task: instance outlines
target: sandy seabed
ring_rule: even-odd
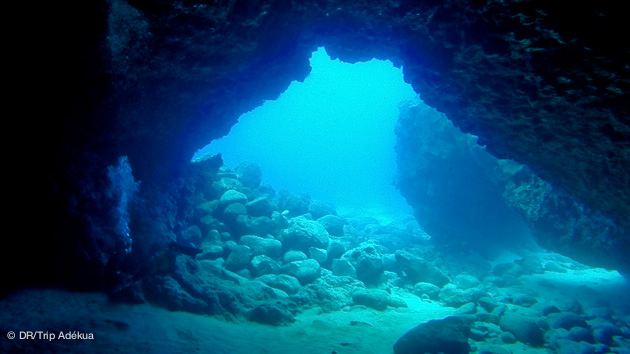
[[[405,291],[395,293],[407,302],[408,308],[389,308],[382,312],[360,306],[347,307],[337,312],[323,313],[318,309],[310,309],[296,316],[296,322],[287,327],[276,327],[242,320],[228,321],[215,317],[182,312],[174,312],[149,304],[133,305],[110,302],[105,294],[72,292],[54,289],[30,289],[11,294],[0,301],[0,353],[183,353],[256,354],[260,353],[287,354],[309,353],[318,354],[392,354],[395,342],[410,329],[429,320],[443,318],[453,314],[455,309],[434,301],[425,301]],[[537,291],[540,298],[550,299],[557,293],[572,293],[582,304],[599,303],[604,299],[614,306],[624,307],[630,288],[626,280],[616,272],[589,269],[560,273],[547,272],[528,276],[523,280],[526,286]],[[550,353],[550,349],[529,347],[521,343],[500,345],[511,353]],[[60,332],[87,335],[92,334],[94,339],[58,339]],[[35,332],[36,339],[20,339],[28,331]],[[14,339],[7,338],[10,331],[16,334]]]

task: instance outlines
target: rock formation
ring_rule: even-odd
[[[35,97],[38,106],[47,108],[35,131],[29,126],[29,141],[43,142],[46,153],[27,180],[38,199],[22,197],[18,209],[27,208],[36,199],[49,220],[9,250],[21,261],[12,267],[26,270],[26,259],[57,265],[27,277],[21,272],[5,283],[6,287],[46,283],[99,287],[104,268],[97,236],[107,234],[108,214],[116,203],[104,194],[108,184],[104,171],[122,156],[128,156],[135,178],[154,196],[169,188],[170,178],[184,170],[194,152],[214,138],[226,134],[239,115],[282,93],[292,80],[302,80],[309,72],[308,58],[315,47],[324,45],[332,56],[351,62],[374,58],[389,59],[404,67],[405,78],[429,105],[445,113],[457,126],[480,137],[480,142],[498,157],[512,158],[531,167],[536,174],[625,226],[630,225],[630,128],[628,104],[630,48],[625,37],[626,18],[620,4],[601,2],[572,8],[569,15],[564,5],[539,1],[510,2],[374,0],[293,1],[289,0],[219,1],[110,0],[81,3],[51,4],[34,32],[36,38],[22,41],[24,71],[35,75],[22,78],[18,91],[31,82],[41,82]]]

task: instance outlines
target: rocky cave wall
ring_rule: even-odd
[[[404,66],[405,77],[428,104],[447,114],[462,130],[480,136],[482,142],[494,155],[515,159],[532,167],[540,176],[626,223],[630,212],[630,175],[628,171],[630,136],[627,93],[630,85],[629,48],[621,37],[623,20],[614,9],[595,5],[568,15],[563,7],[529,1],[515,3],[463,1],[420,2],[400,1],[332,1],[184,2],[119,0],[111,2],[105,45],[116,90],[112,97],[115,109],[114,142],[122,145],[145,176],[148,169],[171,168],[169,155],[179,164],[212,138],[226,133],[239,114],[260,104],[263,99],[274,99],[293,79],[302,80],[308,73],[308,55],[318,45],[326,45],[332,55],[347,61],[387,58]]]
[[[186,164],[196,149],[227,132],[240,114],[278,96],[294,80],[301,80],[309,73],[308,58],[316,46],[325,45],[332,56],[351,62],[379,58],[403,65],[405,78],[428,104],[447,114],[463,131],[476,134],[494,155],[526,163],[540,176],[627,226],[630,209],[630,122],[628,116],[628,91],[630,87],[629,47],[623,33],[625,21],[621,8],[600,2],[570,9],[542,1],[501,2],[497,1],[315,0],[309,1],[273,0],[246,1],[236,0],[109,0],[78,4],[58,4],[47,13],[39,44],[31,57],[49,60],[34,59],[47,79],[44,87],[54,94],[47,98],[50,119],[40,122],[49,143],[44,182],[39,184],[47,197],[46,210],[54,210],[54,220],[45,230],[44,242],[29,241],[28,254],[42,257],[42,263],[58,264],[56,272],[77,268],[76,259],[94,262],[89,246],[82,247],[80,252],[68,251],[78,244],[89,244],[89,234],[108,198],[96,192],[107,185],[103,171],[121,155],[128,155],[136,176],[145,186],[163,185]]]
[[[529,168],[514,161],[497,159],[478,145],[476,136],[462,133],[442,114],[418,101],[407,101],[401,108],[396,130],[396,152],[398,169],[396,185],[409,204],[414,206],[414,214],[425,231],[448,253],[475,250],[480,254],[491,253],[494,248],[527,247],[530,233],[538,245],[588,265],[618,270],[627,275],[630,270],[625,266],[630,246],[630,231],[619,226],[604,214],[589,207],[535,175]]]

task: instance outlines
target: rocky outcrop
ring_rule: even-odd
[[[579,200],[534,174],[530,168],[510,160],[497,159],[477,144],[477,138],[469,134],[464,134],[441,114],[418,101],[410,101],[401,107],[399,121],[396,129],[398,170],[397,186],[409,204],[414,207],[416,216],[428,233],[440,244],[449,244],[452,249],[456,248],[488,250],[497,246],[510,246],[522,242],[529,229],[538,243],[546,248],[566,255],[590,265],[620,270],[625,273],[630,271],[630,263],[626,262],[630,241],[630,230],[621,226],[602,212],[589,207]]]

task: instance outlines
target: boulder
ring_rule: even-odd
[[[481,285],[481,282],[475,277],[471,275],[461,274],[456,276],[453,280],[453,284],[457,286],[457,288],[462,289],[469,289]]]
[[[202,248],[202,252],[197,256],[197,259],[202,260],[214,260],[218,259],[222,257],[224,251],[222,247],[218,245],[210,245]]]
[[[424,282],[420,282],[415,285],[413,291],[416,296],[421,297],[424,295],[428,296],[430,299],[435,300],[439,299],[440,289],[440,288],[433,284]]]
[[[231,190],[243,190],[244,188],[240,181],[237,180],[235,175],[230,176],[224,176],[219,178],[219,180],[208,183],[206,187],[203,190],[203,194],[206,200],[215,200],[219,199],[226,191]]]
[[[339,242],[333,241],[329,243],[329,244],[326,251],[327,251],[328,258],[329,264],[334,259],[340,258],[346,250],[346,246],[343,243]]]
[[[390,297],[389,293],[384,290],[376,289],[364,289],[358,291],[354,293],[352,297],[354,304],[359,305],[363,305],[372,308],[376,310],[382,311],[386,309],[390,301]]]
[[[328,255],[326,250],[324,249],[313,247],[309,247],[309,252],[310,258],[316,260],[320,265],[324,265],[328,259]]]
[[[298,250],[307,251],[309,247],[314,247],[326,249],[329,243],[329,235],[325,228],[319,223],[301,216],[290,219],[288,229],[284,230],[282,234],[282,241],[284,246]]]
[[[394,253],[397,261],[401,268],[405,273],[407,278],[411,283],[426,282],[431,283],[439,287],[441,287],[449,283],[450,281],[449,277],[440,270],[432,263],[425,260],[409,252],[399,250]]]
[[[231,189],[222,194],[219,200],[219,209],[222,209],[226,207],[231,204],[237,203],[245,205],[248,201],[246,195],[236,190]]]
[[[345,219],[335,215],[326,215],[316,220],[321,224],[322,224],[329,234],[333,236],[344,236],[344,227],[347,223]]]
[[[291,250],[285,253],[283,257],[283,261],[285,264],[297,261],[300,261],[308,259],[307,255],[303,252],[299,251]]]
[[[281,290],[290,295],[296,294],[299,290],[301,285],[298,280],[294,277],[289,275],[283,274],[276,275],[272,274],[267,274],[257,278],[257,280],[266,284],[271,287],[276,289]]]
[[[245,205],[241,203],[234,203],[227,205],[223,211],[223,215],[221,219],[224,222],[228,225],[232,226],[236,223],[239,216],[246,215],[247,211]]]
[[[265,255],[274,258],[279,257],[282,253],[282,246],[281,242],[275,239],[271,238],[265,238],[253,235],[245,235],[240,238],[239,242],[241,245],[245,245],[249,247],[253,256],[261,255]]]
[[[356,270],[352,264],[348,260],[342,259],[334,259],[331,267],[334,275],[339,276],[349,276],[355,279],[357,278]]]
[[[392,296],[390,295],[389,299],[388,306],[395,308],[408,308],[408,304],[407,303],[403,298],[396,296]]]
[[[321,276],[321,268],[318,262],[312,259],[307,259],[307,260],[291,262],[282,266],[280,271],[285,274],[295,277],[299,281],[301,285],[305,285],[312,282]]]
[[[258,255],[253,258],[248,266],[248,268],[252,277],[258,277],[267,274],[278,274],[280,267],[274,260],[269,257],[265,255]]]
[[[440,353],[447,354],[468,354],[471,349],[468,340],[470,333],[470,327],[459,317],[452,316],[441,320],[433,320],[420,325],[412,329],[399,339],[394,346],[394,354],[412,354],[425,353],[436,354]]]
[[[244,269],[248,266],[251,255],[251,251],[249,247],[242,245],[238,245],[231,252],[226,260],[225,264],[225,268],[233,272],[238,271]]]
[[[442,288],[439,295],[439,299],[444,302],[447,306],[458,307],[470,302],[477,302],[480,298],[485,297],[489,295],[482,290],[477,288],[473,288],[462,290],[458,288],[452,284],[448,284]]]
[[[246,207],[248,215],[255,217],[265,216],[271,218],[275,208],[266,196],[262,196],[264,197],[259,197],[251,201],[246,203]]]
[[[499,325],[503,331],[511,332],[519,341],[537,347],[544,345],[543,332],[538,325],[537,318],[533,316],[519,312],[506,311],[499,322]]]
[[[382,260],[382,255],[380,250],[381,246],[368,242],[347,251],[343,254],[342,259],[349,261],[356,270],[357,279],[362,281],[368,285],[377,285],[381,282],[384,271],[384,264]]]

